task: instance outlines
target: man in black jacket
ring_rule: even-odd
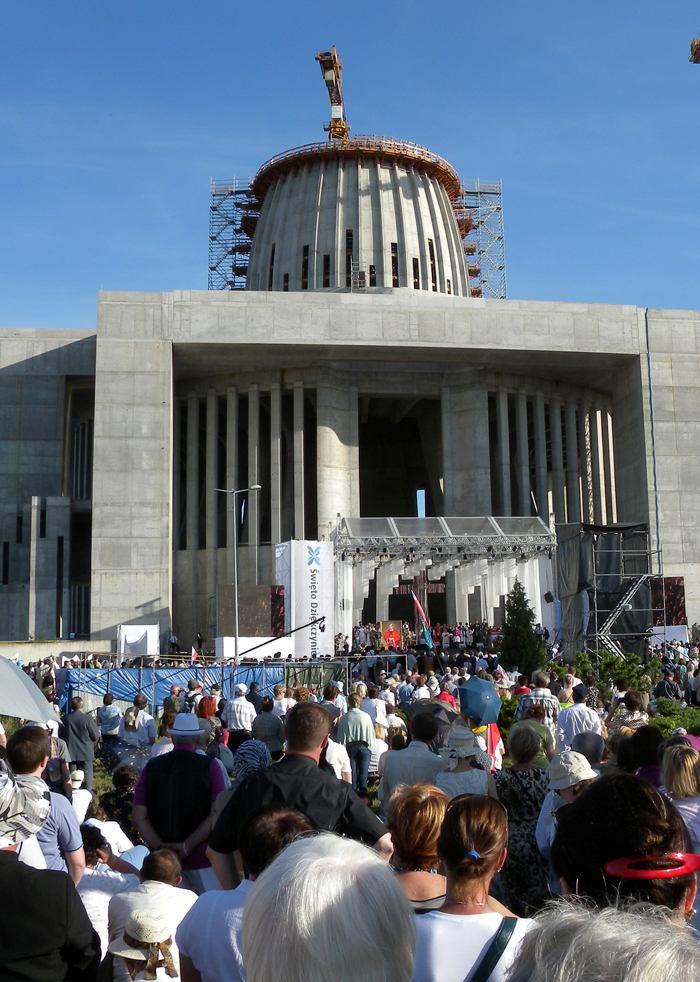
[[[78,697],[74,697],[71,701],[71,711],[66,718],[65,724],[64,735],[73,769],[80,768],[84,773],[83,787],[92,792],[93,788],[93,771],[95,751],[95,744],[99,737],[99,730],[95,721],[82,711],[83,701]]]
[[[60,982],[68,977],[73,982],[95,982],[100,962],[100,943],[74,885],[66,873],[50,870],[37,870],[19,862],[18,850],[24,840],[39,829],[49,814],[48,789],[39,777],[12,777],[4,762],[0,761],[0,895],[4,900],[0,922],[0,976],[9,982]],[[47,741],[44,756],[49,756]]]

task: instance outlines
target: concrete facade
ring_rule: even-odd
[[[617,306],[471,299],[402,288],[360,292],[101,293],[97,332],[0,331],[1,489],[2,545],[9,558],[0,590],[0,639],[45,635],[79,596],[71,535],[91,516],[89,571],[91,637],[114,640],[118,623],[158,621],[164,635],[173,624],[183,643],[198,629],[210,637],[218,588],[231,581],[232,522],[240,521],[242,583],[273,583],[273,542],[327,534],[336,517],[365,514],[366,502],[402,490],[367,486],[367,442],[382,425],[389,435],[415,425],[436,514],[530,514],[536,506],[544,519],[645,521],[663,549],[666,575],[684,575],[689,622],[700,618],[700,493],[694,490],[700,467],[700,313]],[[94,386],[94,438],[90,500],[74,490],[81,421],[79,386]],[[263,488],[241,515],[215,489],[257,483]],[[57,576],[58,539],[63,538],[61,600]]]

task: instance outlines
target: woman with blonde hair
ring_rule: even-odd
[[[691,839],[693,851],[700,854],[700,753],[691,746],[671,745],[664,752],[661,767],[661,775],[662,785],[660,789],[671,801],[683,819]]]
[[[409,902],[416,912],[439,909],[445,900],[446,879],[438,870],[437,843],[449,798],[445,793],[434,785],[399,786],[391,796],[387,811],[387,827],[392,836],[394,851],[390,864],[396,874],[400,886]]]

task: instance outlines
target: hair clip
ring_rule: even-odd
[[[466,854],[467,856],[472,858],[476,860],[480,860],[481,859],[481,855],[475,850],[469,850]]]
[[[633,856],[616,859],[605,864],[604,872],[609,875],[621,879],[638,879],[643,880],[671,878],[693,874],[700,870],[700,855],[674,852],[660,855],[646,856]]]

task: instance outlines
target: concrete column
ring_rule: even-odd
[[[270,476],[271,486],[270,491],[271,513],[271,543],[278,543],[281,539],[281,529],[282,525],[281,510],[281,503],[282,499],[281,486],[282,463],[281,458],[281,438],[282,424],[281,389],[279,383],[273,383],[271,387],[270,400]]]
[[[180,527],[181,513],[181,484],[180,480],[181,468],[181,406],[179,401],[174,400],[173,415],[173,451],[172,455],[173,461],[173,508],[172,529],[173,549],[178,551],[181,547]]]
[[[238,394],[235,387],[231,386],[227,388],[226,462],[226,490],[238,489]],[[233,560],[232,553],[234,537],[234,523],[237,519],[236,512],[236,507],[233,494],[227,494],[226,499],[226,543],[229,554],[229,583],[233,575],[232,564]]]
[[[602,491],[603,485],[601,467],[600,433],[597,407],[592,406],[589,411],[591,449],[592,477],[593,522],[600,525],[603,521],[602,498]]]
[[[332,382],[319,384],[317,388],[317,488],[318,538],[327,538],[331,528],[335,525],[338,514],[345,517],[359,516],[359,458],[358,435],[358,395],[356,387],[348,386],[343,389],[341,380],[337,378]]]
[[[566,406],[566,453],[567,465],[566,478],[567,500],[567,518],[569,522],[578,523],[581,519],[578,454],[578,442],[576,404],[574,398],[568,398]]]
[[[529,516],[531,512],[529,453],[527,410],[527,394],[523,391],[518,391],[516,405],[517,451],[518,501],[518,515]]]
[[[294,537],[302,540],[305,536],[304,491],[304,392],[303,383],[299,381],[294,383],[293,404],[293,423],[294,495]]]
[[[580,456],[579,467],[581,478],[582,502],[582,519],[584,523],[592,521],[592,484],[590,427],[587,407],[583,403],[579,408],[579,415],[578,419]]]
[[[40,530],[41,498],[37,496],[31,497],[30,544],[29,585],[28,612],[28,636],[30,640],[36,639],[37,631],[38,570],[39,558],[38,554]]]
[[[258,384],[252,384],[248,392],[248,487],[259,483],[259,450],[260,394]],[[253,554],[252,559],[254,567],[254,581],[257,585],[258,575],[259,519],[259,498],[260,492],[250,492],[246,497],[248,537],[248,548]]]
[[[546,438],[545,407],[545,402],[543,393],[537,392],[534,399],[535,464],[536,490],[536,499],[538,515],[548,526],[549,523],[548,488]]]
[[[207,391],[206,410],[206,549],[216,549],[218,544],[217,539],[218,526],[217,519],[218,493],[216,489],[217,483],[218,414],[217,393],[213,388]]]
[[[552,397],[549,404],[550,424],[550,433],[552,464],[553,499],[555,518],[558,523],[565,522],[564,477],[561,419],[561,399],[557,397]]]
[[[188,395],[187,407],[187,463],[186,486],[186,548],[190,550],[199,548],[198,528],[199,524],[199,396],[191,391]]]
[[[613,459],[610,432],[609,412],[607,407],[602,407],[601,412],[602,444],[602,455],[604,479],[605,522],[610,525],[614,520],[613,467]]]
[[[507,516],[512,515],[510,463],[510,448],[508,410],[508,394],[506,390],[501,388],[497,393],[498,472],[499,496],[501,509],[500,514]]]
[[[492,509],[489,440],[488,391],[479,379],[469,385],[443,386],[441,396],[441,412],[444,500],[444,514],[448,516],[490,515]]]

